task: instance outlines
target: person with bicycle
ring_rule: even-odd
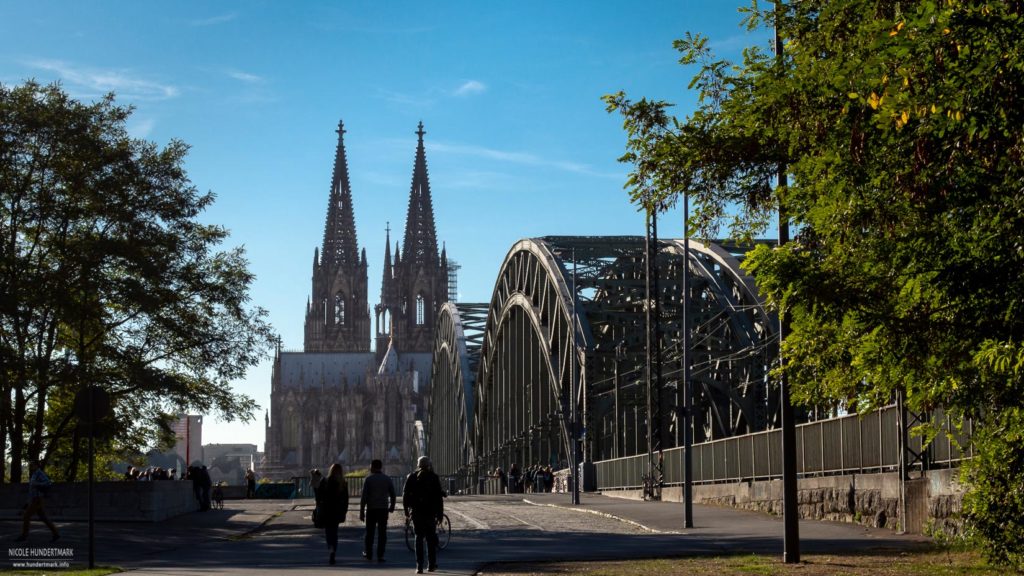
[[[416,536],[416,573],[423,573],[424,545],[426,543],[428,562],[428,572],[437,571],[437,559],[438,539],[436,530],[437,524],[444,514],[443,505],[444,494],[438,475],[432,471],[432,463],[428,457],[422,455],[417,462],[417,470],[407,476],[403,491],[403,507],[407,518],[411,516]]]
[[[389,514],[395,510],[396,496],[395,489],[390,477],[382,473],[383,465],[381,460],[375,459],[371,461],[370,474],[364,481],[361,495],[359,519],[365,522],[365,533],[363,557],[368,560],[373,559],[373,551],[374,533],[377,533],[377,562],[384,562],[387,528]]]

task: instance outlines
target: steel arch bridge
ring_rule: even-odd
[[[499,271],[490,304],[447,304],[442,308],[435,343],[426,431],[428,451],[441,475],[457,475],[472,468],[539,463],[565,466],[575,437],[579,437],[584,460],[597,461],[682,445],[682,305],[689,302],[691,384],[693,388],[694,443],[774,427],[779,420],[777,387],[767,377],[778,351],[777,319],[765,311],[752,279],[738,267],[745,251],[734,245],[691,241],[689,298],[682,296],[683,242],[669,239],[657,243],[657,303],[646,295],[644,237],[545,237],[520,240],[510,249]],[[652,338],[660,347],[661,366],[648,370],[646,313],[658,311]]]

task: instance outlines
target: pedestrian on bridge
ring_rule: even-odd
[[[520,469],[516,463],[513,463],[508,471],[509,493],[518,493],[522,491],[522,487],[520,483],[521,477]]]
[[[406,517],[411,516],[416,536],[415,548],[417,567],[416,573],[423,573],[424,544],[426,544],[428,560],[428,572],[437,571],[437,559],[438,539],[436,531],[437,524],[443,515],[443,503],[444,493],[438,476],[433,471],[430,459],[424,455],[418,459],[417,470],[407,476],[403,491],[403,506]]]
[[[377,534],[377,562],[384,562],[388,518],[390,513],[394,512],[396,501],[396,492],[391,478],[382,472],[383,464],[381,460],[375,458],[371,463],[370,474],[364,481],[361,497],[359,519],[365,522],[365,532],[363,557],[370,561],[373,557],[374,532]]]

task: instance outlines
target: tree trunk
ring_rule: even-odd
[[[11,483],[21,483],[22,479],[22,473],[24,442],[24,435],[25,413],[26,403],[21,383],[17,383],[15,390],[15,401],[14,410],[12,416],[12,426],[10,438],[11,454],[11,460],[10,477]]]
[[[80,442],[80,437],[77,425],[74,430],[71,442],[71,457],[65,480],[68,482],[75,482],[77,479],[77,475],[79,464]]]
[[[0,485],[5,482],[6,474],[7,470],[6,465],[6,453],[11,405],[10,398],[11,390],[5,367],[0,365],[0,399],[0,447],[2,447],[2,452],[0,452]]]
[[[41,460],[45,429],[46,400],[48,387],[41,382],[37,391],[37,403],[33,427],[33,431],[28,448],[29,461]]]

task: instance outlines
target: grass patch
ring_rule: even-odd
[[[784,565],[778,555],[695,556],[681,558],[570,562],[497,563],[486,566],[479,574],[490,576],[530,576],[555,575],[616,576],[684,575],[709,576],[789,575],[794,576],[999,576],[1009,573],[1007,568],[988,565],[978,552],[966,549],[936,548],[916,551],[894,550],[873,550],[860,553],[828,555],[804,555],[800,564]]]
[[[71,566],[71,568],[61,569],[0,569],[0,575],[25,576],[104,576],[123,572],[122,568],[111,566],[102,566],[91,569]]]

